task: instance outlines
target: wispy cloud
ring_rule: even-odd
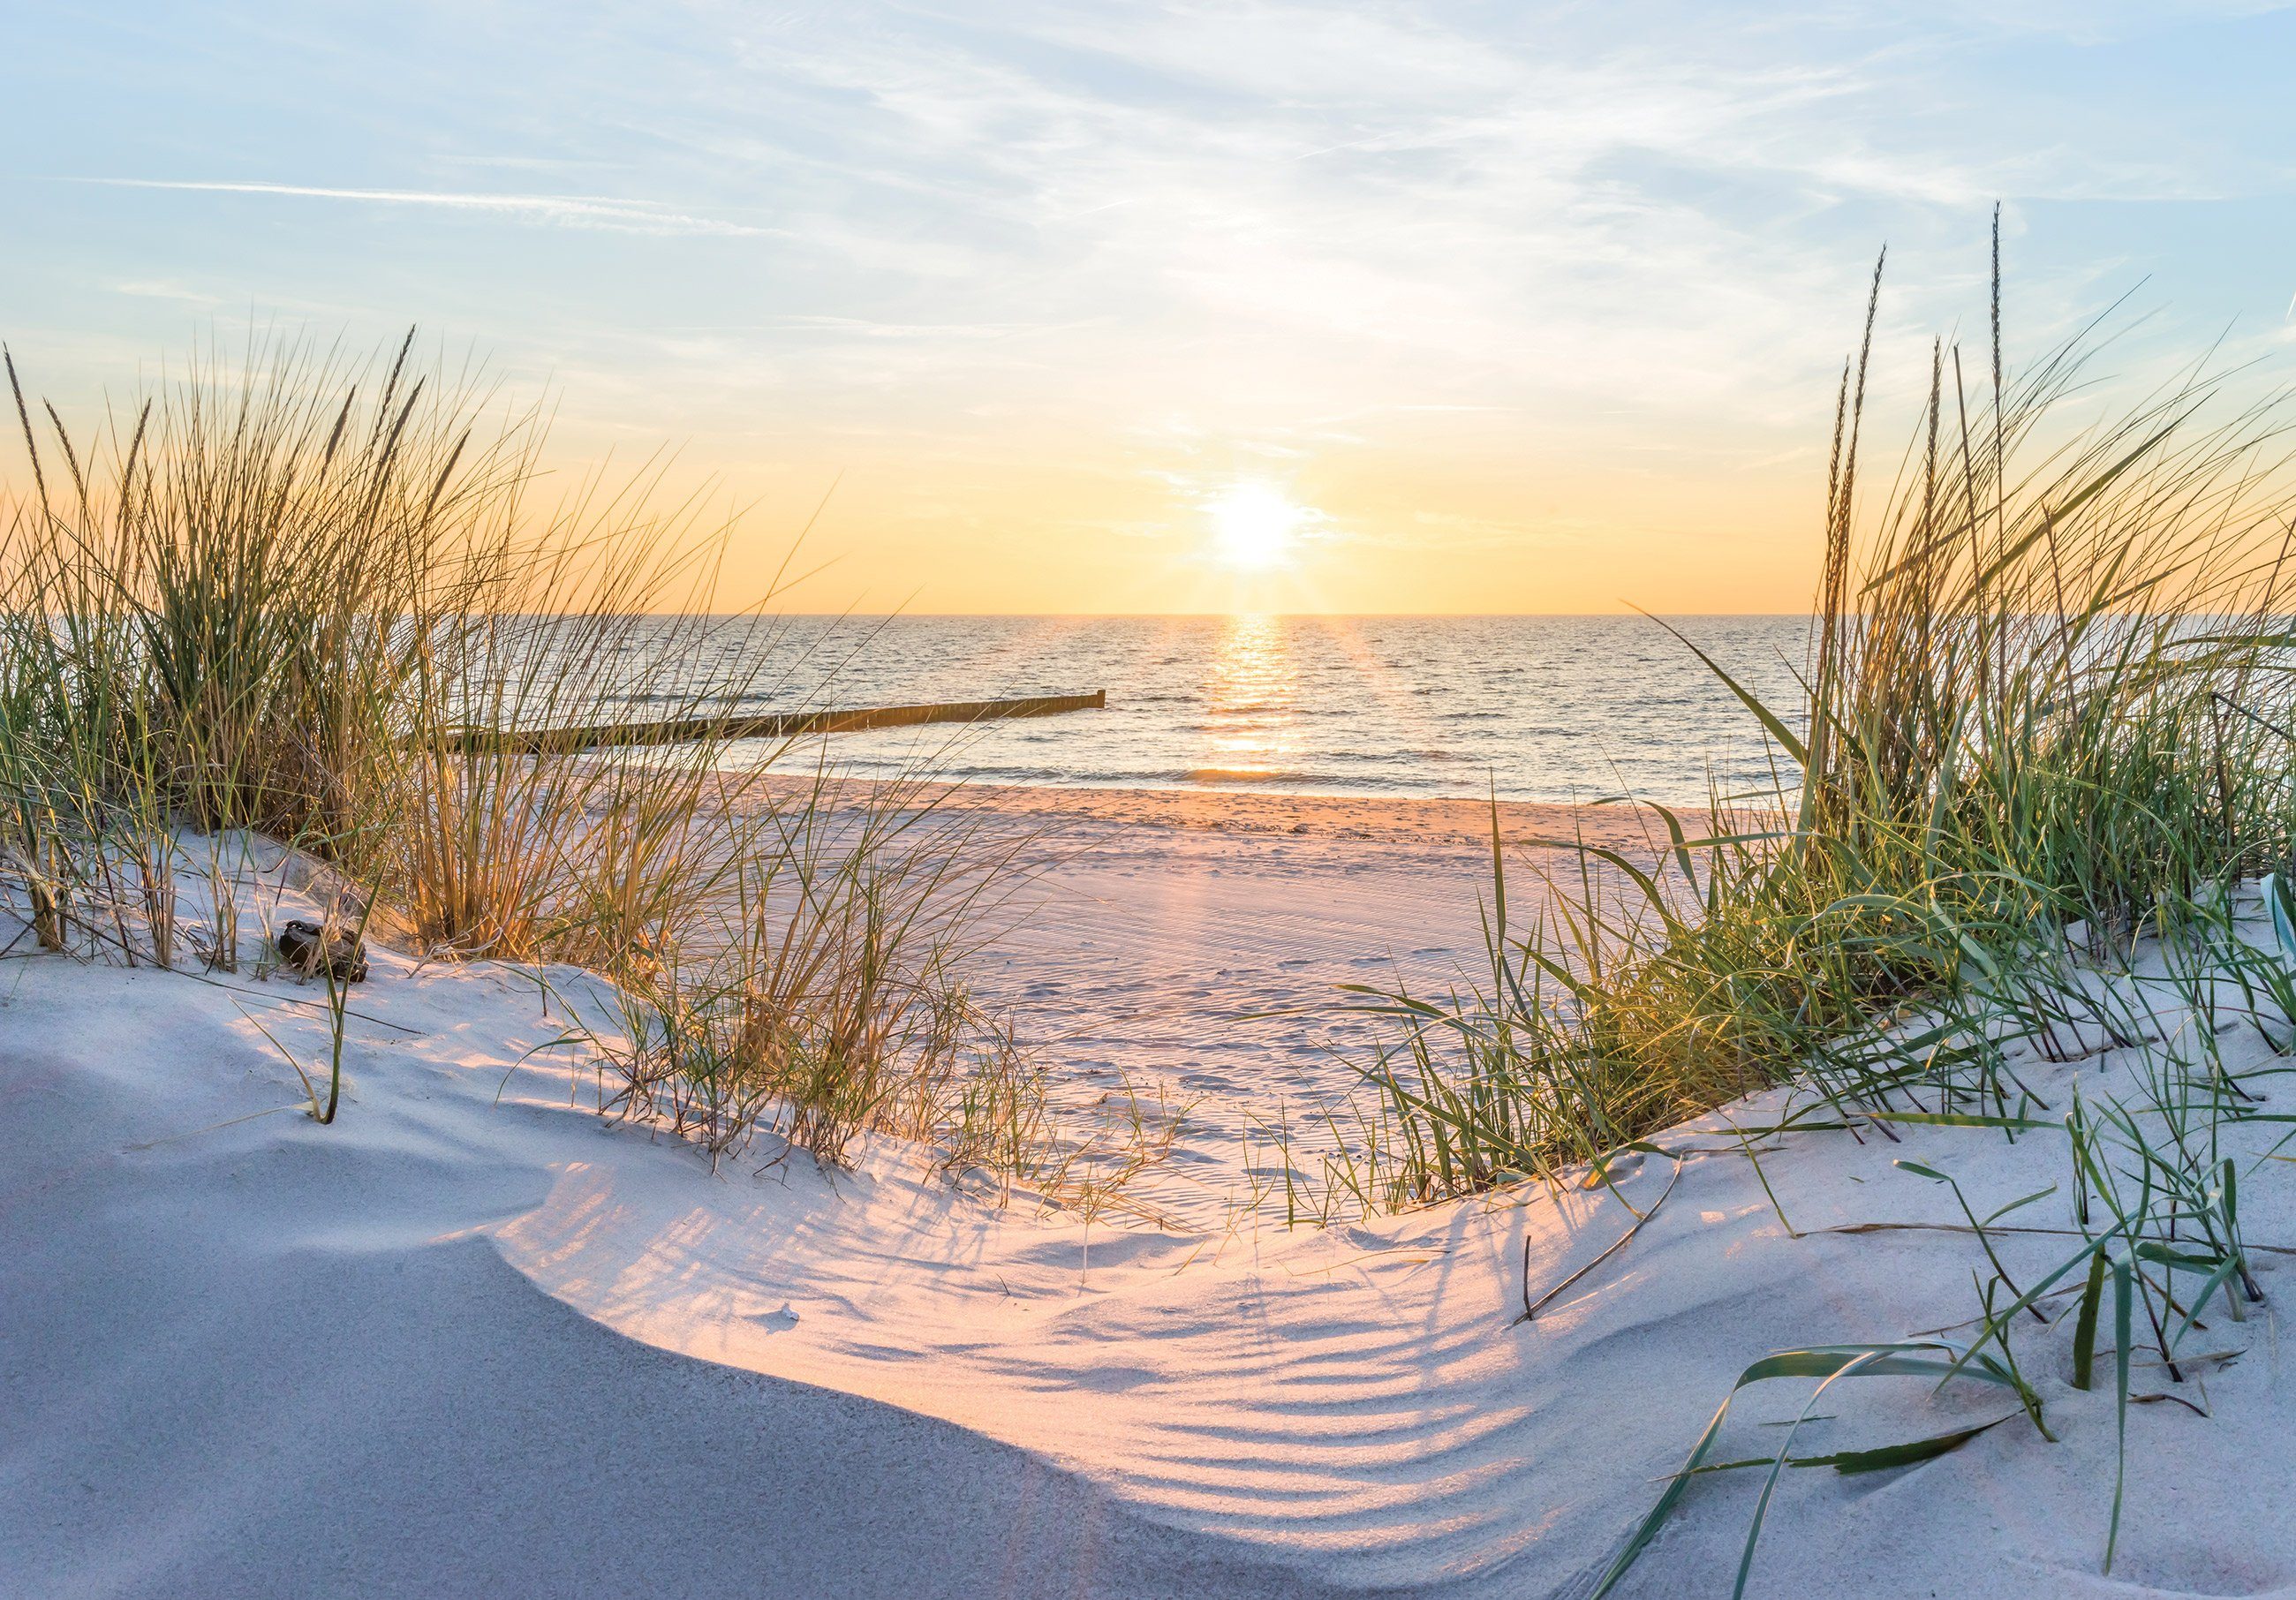
[[[218,297],[171,280],[138,280],[119,281],[112,285],[113,292],[130,297],[173,301],[185,305],[204,308],[215,307],[222,303]]]
[[[1197,524],[1187,483],[1297,472],[1301,493],[1404,549],[1577,526],[1752,531],[1747,549],[1774,552],[1805,491],[1877,246],[1891,250],[1876,350],[1876,412],[1925,394],[1931,329],[1983,326],[1989,210],[2005,200],[2012,359],[2149,272],[2170,308],[2289,326],[2288,143],[2275,94],[2296,26],[2243,0],[1946,0],[1913,12],[1822,1],[1129,0],[1084,7],[1053,0],[857,0],[841,7],[572,6],[497,0],[480,28],[450,8],[411,8],[348,51],[333,28],[232,36],[246,70],[223,83],[181,69],[214,35],[152,0],[121,0],[145,25],[106,37],[105,95],[67,71],[42,75],[0,107],[0,123],[76,152],[80,190],[16,182],[20,230],[44,245],[0,258],[0,292],[70,316],[74,286],[112,284],[105,315],[147,335],[180,305],[270,314],[319,284],[359,316],[412,316],[480,339],[518,371],[555,375],[586,439],[672,435],[750,482],[853,466],[847,503],[888,536],[960,513],[1021,529]],[[286,239],[244,226],[258,206],[393,218],[388,252],[314,226]],[[20,54],[70,62],[89,47],[61,22],[34,19]],[[1074,541],[1046,531],[1041,554],[1055,567]]]
[[[611,160],[583,157],[545,156],[481,152],[478,153],[447,153],[430,158],[439,165],[447,166],[551,172],[613,170],[627,170],[635,164],[626,160]]]
[[[397,206],[412,206],[504,216],[544,225],[657,235],[763,236],[773,230],[676,210],[657,202],[601,196],[504,193],[340,187],[250,181],[204,181],[110,177],[70,177],[57,181],[121,188],[275,196]]]

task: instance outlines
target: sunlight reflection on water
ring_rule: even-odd
[[[1206,732],[1210,756],[1191,775],[1201,782],[1263,782],[1282,777],[1297,749],[1293,725],[1297,681],[1281,619],[1253,615],[1230,618],[1215,650],[1207,686]]]

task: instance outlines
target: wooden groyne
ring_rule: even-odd
[[[488,750],[526,754],[570,753],[594,748],[685,743],[702,739],[773,739],[936,724],[950,724],[1046,717],[1106,707],[1105,690],[1082,693],[727,717],[676,718],[652,722],[614,723],[529,730],[463,729],[442,735],[439,745],[448,753]]]

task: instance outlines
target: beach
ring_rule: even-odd
[[[1037,914],[992,949],[1017,1003],[1043,972],[1031,1025],[1086,1072],[1153,1066],[1213,1109],[1141,1214],[1075,1215],[964,1194],[898,1141],[873,1136],[841,1174],[803,1157],[710,1162],[680,1140],[593,1114],[590,1075],[548,1047],[564,1024],[529,972],[377,950],[348,1027],[346,1104],[332,1128],[302,1115],[294,1072],[251,1019],[308,1063],[325,1052],[324,1007],[309,984],[31,958],[11,963],[0,1019],[10,1249],[0,1261],[0,1362],[16,1424],[0,1446],[0,1561],[26,1594],[432,1593],[1208,1596],[1586,1594],[1745,1366],[1776,1348],[1908,1336],[1978,1311],[1953,1201],[1891,1162],[1948,1163],[1981,1210],[2056,1180],[2056,1151],[1947,1128],[1759,1133],[1807,1098],[1775,1090],[1667,1133],[1596,1187],[1538,1185],[1329,1227],[1289,1227],[1216,1174],[1265,1083],[1310,1090],[1311,1023],[1258,1037],[1217,1013],[1316,990],[1372,959],[1431,974],[1470,945],[1488,808],[1126,794],[972,796],[1018,826],[1060,819]],[[2003,1425],[1945,1460],[1873,1479],[1790,1472],[1762,1546],[1759,1592],[1957,1596],[2261,1593],[2296,1573],[2296,1544],[2232,1486],[2279,1481],[2296,1438],[2270,1305],[2187,1348],[2218,1424],[2169,1404],[2131,1407],[2127,1424],[2158,1477],[2132,1486],[2114,1577],[2100,1578],[2114,1441],[2112,1406],[2071,1392],[2059,1366],[2033,1373],[2062,1442]],[[1811,1451],[1986,1423],[2016,1409],[1997,1390],[1898,1380],[1824,1407],[1800,1437]],[[1702,1484],[1616,1592],[1654,1596],[1712,1585],[1737,1562],[1756,1473]],[[2144,1065],[2139,1047],[2017,1065],[2037,1095],[2105,1091]],[[1797,1406],[1754,1390],[1733,1425],[1733,1454],[1757,1454]],[[2254,1240],[2296,1241],[2296,1204],[2259,1182],[2243,1212]],[[309,909],[273,853],[266,915]],[[2000,1242],[2013,1271],[2048,1257],[2050,1239]],[[1546,832],[1551,814],[1502,809],[1501,831]],[[1147,998],[1100,992],[1116,972],[1135,973]],[[2268,1059],[2255,1040],[2226,1048],[2243,1068]],[[1586,1269],[1525,1324],[1526,1304]]]
[[[2037,15],[1728,6],[533,6],[18,9],[5,115],[62,160],[18,174],[0,400],[0,1600],[2296,1600],[2296,1393],[2284,1353],[2296,1235],[2296,496],[2281,115],[2296,6],[2128,7]]]
[[[1517,926],[1541,903],[1540,870],[1578,872],[1575,854],[1534,847],[1537,841],[1580,839],[1652,866],[1666,837],[1660,818],[1642,808],[1177,790],[1041,788],[972,784],[928,790],[927,797],[958,812],[980,841],[1021,841],[1009,897],[983,919],[985,947],[971,968],[976,993],[1052,1071],[1057,1096],[1083,1130],[1101,1124],[1094,1112],[1137,1104],[1172,1136],[1168,1154],[1127,1186],[1128,1200],[1193,1227],[1220,1227],[1268,1200],[1286,1165],[1309,1177],[1337,1136],[1326,1114],[1363,1102],[1361,1070],[1374,1059],[1375,1028],[1345,1008],[1360,998],[1341,986],[1440,995],[1489,978],[1485,918],[1490,907],[1494,821],[1507,852]],[[866,806],[881,786],[842,785],[840,809]],[[1707,819],[1693,811],[1681,819],[1694,835]]]

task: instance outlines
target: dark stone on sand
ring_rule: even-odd
[[[327,928],[299,918],[285,923],[277,932],[275,942],[284,964],[308,977],[327,972],[339,982],[352,983],[365,981],[369,971],[358,936],[346,930]]]

